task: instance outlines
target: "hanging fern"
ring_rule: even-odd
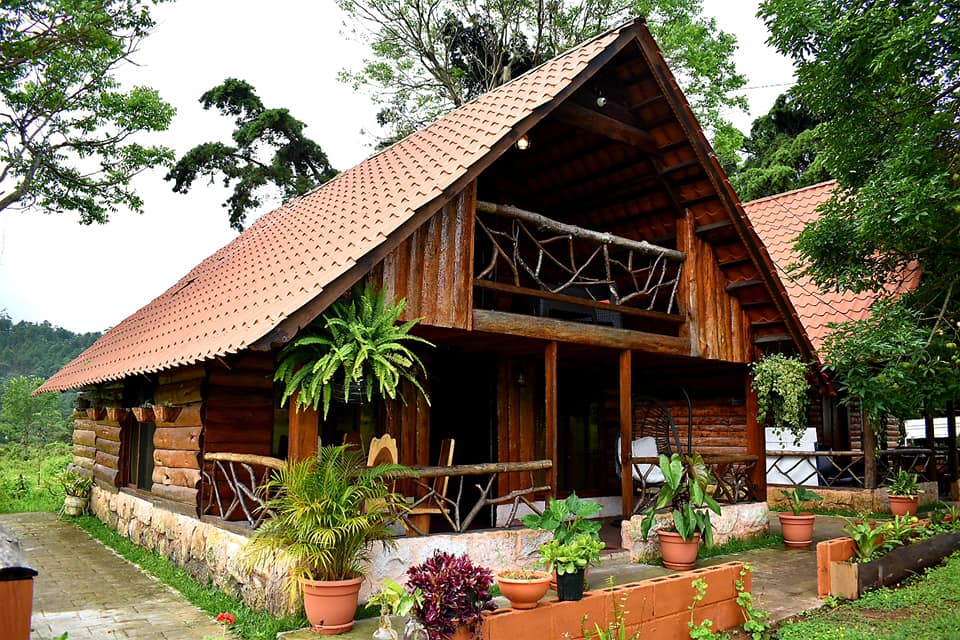
[[[789,432],[793,437],[795,447],[799,444],[807,426],[807,422],[809,383],[807,377],[808,365],[796,357],[789,357],[778,354],[770,354],[763,357],[751,366],[752,386],[758,397],[758,420],[762,425],[771,420],[775,434],[782,438],[783,432]]]
[[[427,340],[408,333],[420,320],[397,324],[407,302],[403,299],[388,305],[384,292],[367,283],[364,289],[354,288],[352,296],[346,300],[338,300],[301,336],[281,350],[275,380],[284,382],[283,405],[295,393],[297,406],[317,409],[322,401],[324,419],[328,413],[335,378],[344,384],[344,402],[349,394],[349,383],[360,383],[364,397],[369,403],[375,392],[390,399],[397,398],[400,381],[406,379],[421,393],[429,405],[429,398],[418,377],[418,373],[426,374],[423,362],[403,343],[416,341],[433,347]]]

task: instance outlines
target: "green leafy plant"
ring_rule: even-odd
[[[855,546],[855,553],[857,561],[861,563],[869,562],[886,552],[890,547],[890,542],[885,539],[886,526],[876,526],[865,519],[855,520],[844,518],[845,522],[843,529],[845,533],[853,539]]]
[[[789,507],[794,515],[800,515],[804,510],[804,506],[806,502],[818,502],[822,500],[822,496],[810,490],[803,486],[797,486],[789,491],[781,489],[781,494],[787,499]]]
[[[910,473],[903,469],[900,469],[897,474],[887,487],[888,495],[907,497],[916,497],[924,492],[918,486],[918,475]]]
[[[73,470],[65,470],[60,477],[60,481],[66,495],[81,498],[88,498],[90,494],[93,484],[93,479],[91,476],[83,475]]]
[[[770,637],[769,612],[754,607],[752,594],[745,589],[744,579],[748,573],[753,573],[753,566],[746,562],[741,569],[738,578],[735,582],[735,587],[737,594],[736,600],[745,621],[741,627],[745,634],[754,640],[765,640]],[[707,618],[699,623],[694,623],[696,606],[705,599],[708,587],[707,582],[702,578],[696,578],[691,584],[696,592],[691,603],[688,607],[690,618],[688,622],[689,636],[692,640],[730,640],[730,634],[717,632],[712,629],[713,621]]]
[[[389,578],[384,578],[381,589],[369,599],[368,604],[386,609],[391,615],[400,616],[407,616],[414,606],[421,606],[423,602],[423,594],[421,589],[417,588],[411,591]]]
[[[555,570],[559,576],[580,571],[599,560],[600,552],[606,545],[596,537],[585,533],[580,533],[575,535],[566,542],[562,542],[555,538],[541,545],[538,551],[540,558],[540,562],[549,571]]]
[[[407,469],[401,465],[386,464],[368,468],[362,453],[347,445],[322,447],[315,457],[287,464],[275,473],[260,491],[268,498],[265,508],[275,513],[252,536],[245,550],[247,561],[254,566],[271,567],[278,552],[285,555],[294,563],[288,583],[291,600],[299,593],[299,578],[318,580],[344,580],[363,576],[371,545],[376,541],[394,547],[392,524],[405,505],[403,498],[391,491],[389,480]]]
[[[807,418],[809,383],[807,376],[809,366],[798,358],[775,353],[766,355],[757,362],[751,365],[752,387],[757,394],[758,406],[758,420],[762,425],[771,420],[775,433],[780,437],[787,431],[793,436],[794,444],[798,445],[807,425]]]
[[[673,454],[669,459],[662,453],[659,457],[659,467],[664,477],[664,483],[659,492],[656,504],[645,511],[641,527],[642,538],[646,540],[653,525],[656,511],[670,507],[673,519],[672,528],[687,542],[692,541],[697,532],[701,533],[707,546],[713,546],[712,526],[710,516],[710,510],[719,515],[721,511],[719,504],[708,492],[708,486],[712,480],[705,463],[699,454],[682,457],[678,454]]]
[[[586,534],[599,538],[599,531],[602,524],[600,520],[590,518],[599,514],[603,506],[596,502],[579,498],[574,491],[565,500],[550,499],[547,504],[542,514],[528,514],[520,518],[523,524],[531,529],[551,531],[555,539],[562,543],[569,542],[575,535]]]
[[[628,637],[626,633],[625,617],[628,612],[625,608],[628,595],[625,591],[618,597],[616,593],[611,592],[613,619],[604,629],[595,622],[593,630],[587,629],[588,615],[584,614],[581,620],[581,630],[585,640],[639,640],[641,636],[639,630]],[[615,580],[610,576],[607,582],[607,588],[612,590]]]
[[[344,402],[348,399],[350,383],[360,384],[365,401],[370,402],[375,392],[392,399],[398,397],[398,386],[402,380],[407,380],[422,394],[429,404],[429,397],[418,379],[418,373],[425,373],[424,364],[405,343],[415,342],[433,346],[429,341],[409,333],[420,319],[396,324],[406,305],[404,298],[388,305],[385,292],[368,283],[363,289],[355,287],[350,299],[337,301],[302,335],[281,350],[274,379],[284,384],[282,404],[296,394],[296,406],[317,409],[322,402],[324,418],[328,412],[335,380],[343,383]]]

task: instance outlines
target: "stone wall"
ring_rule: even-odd
[[[160,499],[147,499],[124,491],[113,492],[94,486],[90,509],[98,518],[135,543],[165,556],[203,583],[209,582],[226,592],[239,597],[252,608],[266,610],[276,615],[288,613],[299,607],[288,604],[284,585],[287,565],[278,560],[270,573],[249,570],[240,563],[241,551],[247,541],[247,536],[220,528],[215,524],[178,511],[181,507]],[[437,548],[457,555],[467,554],[475,563],[495,570],[533,565],[538,546],[549,537],[550,533],[523,529],[497,530],[473,533],[436,535],[396,539],[397,548],[385,548],[377,544],[372,550],[369,574],[361,589],[361,602],[378,588],[385,577],[404,583],[406,569],[427,559]]]
[[[753,502],[731,505],[722,505],[722,515],[710,514],[714,530],[713,535],[715,544],[722,544],[732,539],[747,539],[764,535],[769,532],[768,507],[765,502]],[[628,551],[632,561],[651,562],[660,559],[659,543],[656,534],[657,530],[672,520],[670,514],[658,514],[647,541],[643,541],[641,534],[641,524],[644,516],[636,515],[621,523],[621,546]]]
[[[885,488],[875,489],[858,489],[842,488],[834,489],[814,486],[809,488],[819,494],[822,498],[821,502],[816,503],[816,509],[841,511],[846,510],[858,512],[882,512],[890,510],[888,493]],[[777,486],[771,485],[768,489],[767,503],[771,509],[784,510],[788,508],[786,499],[781,493],[782,489],[789,490],[793,487]],[[937,485],[933,482],[922,482],[917,485],[925,493],[921,494],[920,504],[931,504],[938,501]]]

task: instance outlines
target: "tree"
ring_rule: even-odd
[[[559,0],[549,3],[514,0],[475,2],[468,0],[336,0],[356,26],[355,33],[371,46],[372,56],[359,71],[344,71],[341,78],[358,88],[366,87],[382,107],[377,121],[390,129],[393,140],[402,137],[451,110],[583,41],[637,15],[645,15],[667,61],[680,80],[690,104],[704,126],[723,135],[724,148],[737,145],[728,141],[734,129],[720,115],[724,107],[745,108],[745,99],[734,92],[745,84],[745,78],[736,72],[731,56],[737,44],[734,36],[718,30],[714,20],[702,17],[702,0],[632,0],[619,5],[607,0],[584,3],[572,0]]]
[[[43,394],[33,397],[32,392],[44,382],[43,378],[31,376],[16,376],[3,383],[0,393],[0,433],[6,441],[19,443],[25,455],[32,449],[56,440],[64,440],[69,432],[69,427],[64,417],[58,410],[58,398],[56,394]]]
[[[172,155],[168,149],[133,141],[138,133],[167,130],[175,109],[162,101],[156,91],[143,86],[123,91],[112,73],[133,54],[154,23],[147,7],[157,1],[119,0],[11,0],[0,7],[0,212],[11,206],[36,207],[48,213],[78,212],[81,224],[102,223],[121,206],[141,212],[143,203],[128,183],[143,170],[170,162]]]
[[[263,204],[261,190],[270,183],[281,190],[283,199],[299,196],[327,181],[336,175],[325,154],[317,143],[303,135],[304,124],[282,108],[266,108],[251,85],[242,80],[228,78],[221,84],[204,93],[200,100],[205,110],[215,106],[223,115],[235,117],[236,129],[232,134],[234,145],[208,141],[196,146],[184,154],[166,176],[166,180],[174,182],[173,191],[187,194],[197,176],[204,175],[212,179],[221,174],[225,187],[234,184],[234,192],[223,205],[230,211],[230,226],[241,232],[248,213]],[[271,148],[275,153],[269,160],[264,157],[263,147]]]
[[[913,272],[922,274],[914,291],[876,307],[870,324],[844,326],[827,349],[827,361],[848,380],[842,382],[866,398],[881,398],[884,393],[896,394],[897,411],[942,410],[945,399],[956,397],[960,360],[955,352],[958,341],[960,258],[960,141],[957,136],[960,111],[960,4],[926,0],[879,0],[863,4],[837,0],[765,0],[759,10],[771,31],[771,43],[795,61],[798,79],[797,96],[820,120],[823,167],[839,182],[834,197],[821,208],[821,218],[803,231],[796,246],[810,276],[823,288],[892,293],[894,281]],[[868,407],[875,416],[887,410],[879,400]],[[896,388],[889,380],[896,370]]]
[[[731,167],[729,172],[731,180],[741,200],[747,201],[807,186],[830,179],[822,158],[818,156],[821,147],[819,121],[792,91],[779,96],[768,113],[756,119],[751,128],[750,136],[744,141],[743,150],[748,156],[739,167]]]

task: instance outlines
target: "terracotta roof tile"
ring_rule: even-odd
[[[768,252],[814,348],[819,352],[831,330],[828,325],[832,323],[862,319],[869,316],[871,303],[876,299],[876,294],[869,292],[857,294],[846,292],[823,291],[807,277],[786,271],[799,260],[793,249],[794,240],[808,223],[818,218],[817,207],[829,199],[836,184],[831,181],[756,200],[742,205]]]
[[[38,391],[65,390],[203,361],[239,351],[266,335],[284,319],[320,294],[327,286],[378,245],[422,207],[428,205],[480,161],[482,157],[536,109],[552,100],[631,25],[604,34],[484,95],[345,172],[319,188],[261,217],[236,239],[207,258],[157,298],[119,324],[50,379]]]

